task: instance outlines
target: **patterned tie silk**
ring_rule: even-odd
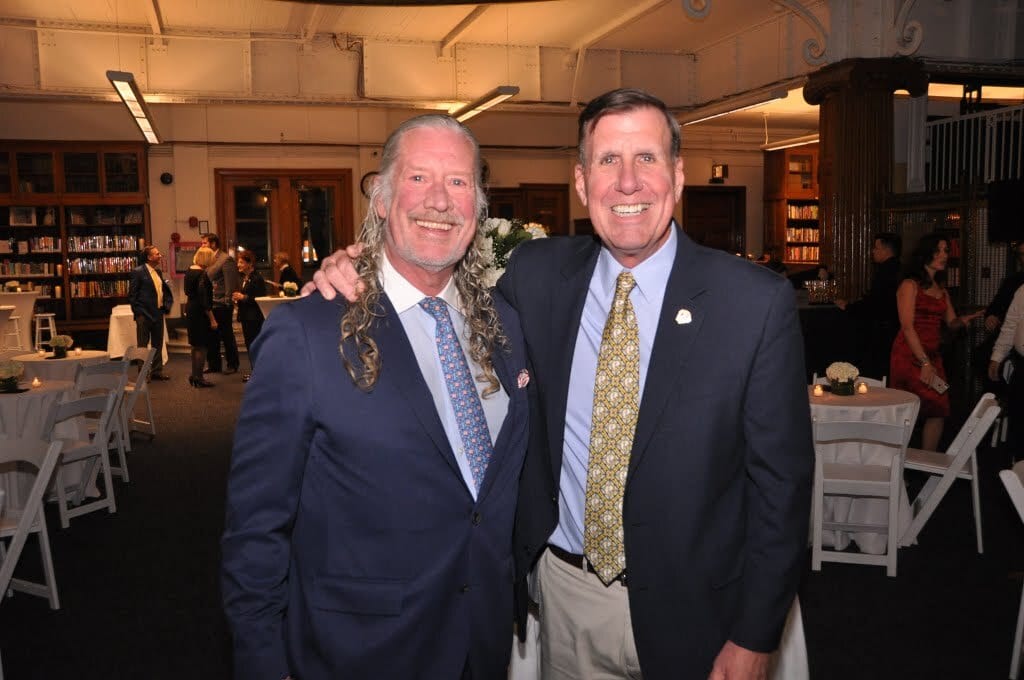
[[[419,303],[436,321],[435,337],[450,401],[453,408],[466,455],[477,491],[480,489],[493,449],[490,435],[478,393],[461,346],[455,333],[445,300],[435,297],[426,297]]]
[[[602,582],[608,585],[626,569],[622,515],[623,496],[638,413],[639,395],[639,338],[635,312],[628,297],[635,284],[633,274],[624,270],[617,279],[615,296],[603,332],[596,371],[585,506],[584,552]]]

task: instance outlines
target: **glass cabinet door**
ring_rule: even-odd
[[[11,175],[11,165],[9,152],[5,151],[0,151],[0,193],[11,193],[12,188]]]
[[[16,152],[16,162],[18,178],[18,190],[22,193],[55,193],[54,160],[53,152]]]
[[[125,152],[121,153],[104,153],[104,169],[105,189],[106,193],[135,193],[140,191],[139,167],[138,154],[134,152]]]
[[[99,154],[95,152],[65,152],[63,156],[64,174],[64,191],[68,193],[99,193],[100,189],[99,164]]]

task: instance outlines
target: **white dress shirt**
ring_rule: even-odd
[[[1016,292],[1008,309],[999,334],[995,343],[991,356],[991,361],[1001,362],[1009,355],[1011,348],[1015,350],[1024,357],[1024,324],[1021,319],[1024,315],[1024,286],[1020,286]]]
[[[418,304],[427,296],[401,275],[383,254],[381,259],[380,276],[382,287],[394,307],[415,355],[422,375],[431,393],[435,406],[467,487],[475,500],[477,491],[465,452],[454,410],[451,404],[436,344],[436,320]],[[449,279],[445,287],[436,297],[443,299],[447,304],[452,323],[472,375],[479,375],[483,370],[471,357],[465,331],[465,319],[459,294],[453,280]],[[486,384],[474,381],[481,403],[493,445],[508,412],[509,396],[502,388],[484,398],[482,392]]]

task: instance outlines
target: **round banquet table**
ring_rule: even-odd
[[[267,296],[263,297],[257,297],[256,301],[265,318],[267,318],[273,309],[281,303],[293,301],[300,299],[299,296],[288,297],[282,296]]]
[[[75,398],[77,394],[71,381],[50,380],[35,388],[30,388],[27,382],[20,385],[27,390],[19,393],[0,393],[0,431],[5,438],[48,438],[48,433],[43,432],[46,417],[51,407],[62,400]],[[16,470],[12,464],[0,466],[0,487],[6,491],[7,507],[21,508],[34,479],[34,474]],[[73,439],[80,438],[79,423],[60,423],[55,428],[55,434]],[[78,481],[75,476],[85,471],[84,462],[64,468],[65,478],[69,483]]]
[[[808,389],[812,417],[820,422],[845,421],[875,422],[901,425],[905,420],[915,423],[920,406],[920,398],[909,392],[889,388],[869,387],[868,393],[849,396],[836,396],[828,392],[821,396],[814,396],[812,385]],[[829,521],[886,524],[888,515],[888,502],[882,499],[827,496],[824,502],[824,520]],[[825,462],[886,465],[890,462],[894,451],[892,447],[845,442],[840,444],[816,445]],[[863,532],[825,531],[822,544],[844,550],[852,539],[863,553],[885,554],[887,539],[885,535]],[[911,520],[909,501],[904,488],[900,500],[900,534],[907,529]]]
[[[14,356],[13,359],[22,363],[24,367],[24,378],[29,381],[37,377],[44,383],[54,380],[71,381],[75,379],[78,366],[99,363],[108,361],[109,357],[108,352],[97,350],[84,350],[78,355],[73,348],[65,358],[55,359],[51,351],[42,356],[35,352]]]

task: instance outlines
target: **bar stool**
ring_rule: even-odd
[[[54,313],[37,313],[34,315],[35,325],[35,350],[41,349],[43,344],[42,337],[42,331],[46,330],[48,334],[47,341],[51,340],[57,333]]]
[[[24,349],[21,345],[21,341],[19,317],[13,316],[15,310],[15,306],[0,306],[0,349],[5,350],[19,350]],[[13,343],[9,341],[13,338]]]

